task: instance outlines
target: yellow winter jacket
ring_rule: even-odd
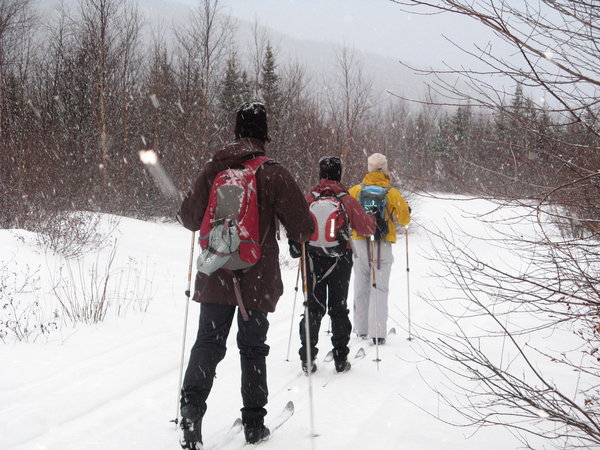
[[[388,192],[386,197],[387,201],[386,216],[388,220],[389,230],[384,240],[394,243],[396,242],[396,231],[394,221],[403,227],[410,223],[410,214],[408,205],[398,190],[392,187]],[[362,184],[369,185],[378,185],[383,187],[387,187],[391,186],[389,177],[382,172],[378,171],[367,173],[363,179]],[[349,194],[357,200],[362,189],[361,183],[349,189]],[[351,238],[362,240],[367,238],[358,235],[354,230]]]

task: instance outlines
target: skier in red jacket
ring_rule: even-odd
[[[306,197],[307,203],[311,204],[319,199],[326,198],[339,202],[340,208],[343,212],[345,229],[340,238],[336,239],[335,246],[324,247],[315,241],[320,219],[315,217],[315,231],[307,246],[307,259],[309,327],[312,362],[307,362],[305,317],[301,320],[300,329],[301,346],[299,353],[305,374],[316,371],[315,359],[317,354],[318,334],[323,316],[328,313],[331,319],[333,354],[336,372],[346,372],[351,368],[347,358],[349,341],[352,328],[347,307],[347,297],[352,268],[352,250],[350,244],[349,227],[359,235],[368,236],[374,233],[376,224],[374,218],[366,213],[356,199],[349,195],[345,186],[341,183],[342,169],[341,162],[338,157],[325,156],[319,162],[319,183]],[[321,223],[321,231],[330,232],[329,227],[333,228],[333,224],[329,222],[326,229]]]

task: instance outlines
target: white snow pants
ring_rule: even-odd
[[[392,245],[389,241],[374,242],[374,259],[375,263],[376,287],[373,287],[373,281],[370,257],[371,253],[369,246],[372,244],[367,240],[351,240],[353,251],[354,287],[354,332],[359,335],[365,334],[372,338],[386,338],[387,334],[388,303],[389,283],[392,264],[394,260],[392,250]],[[379,256],[379,265],[377,261]]]

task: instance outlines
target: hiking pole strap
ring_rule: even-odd
[[[240,312],[244,321],[248,321],[249,317],[247,312],[243,303],[243,299],[241,293],[240,284],[239,286],[239,281],[235,275],[236,274],[231,273],[233,279],[234,289],[235,294],[237,303],[240,309]]]

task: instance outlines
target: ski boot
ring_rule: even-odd
[[[306,360],[305,362],[303,359],[302,364],[302,369],[305,375],[309,375],[309,365]],[[317,366],[314,360],[313,360],[310,367],[310,373],[315,373],[317,370]]]
[[[180,440],[180,444],[183,449],[192,450],[202,450],[203,448],[201,429],[202,418],[199,413],[196,407],[188,404],[181,407],[181,418],[180,427],[183,433],[182,437]]]
[[[244,433],[247,444],[255,444],[264,441],[268,440],[270,434],[270,430],[264,425],[254,427],[248,426],[244,426]]]
[[[345,359],[343,360],[335,361],[335,368],[337,373],[342,373],[346,372],[350,370],[351,366],[350,362]]]

